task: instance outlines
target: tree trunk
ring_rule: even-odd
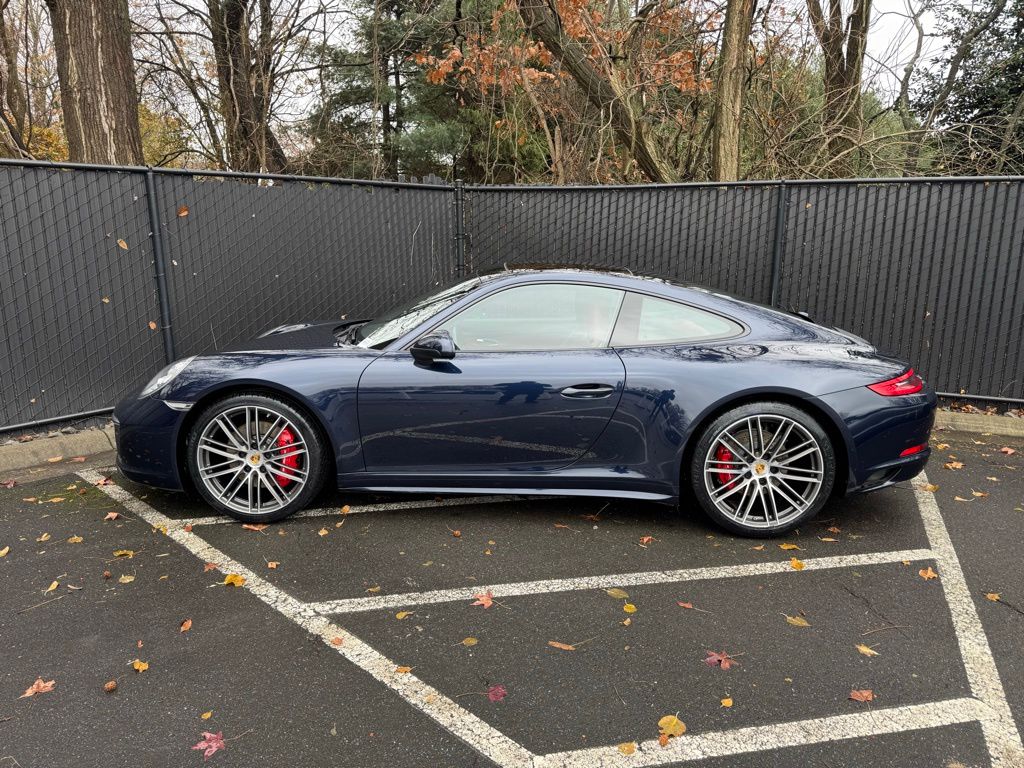
[[[277,173],[286,171],[287,159],[269,124],[270,107],[267,101],[272,90],[271,83],[272,40],[268,7],[264,2],[260,4],[260,33],[255,51],[250,34],[249,0],[209,0],[209,15],[222,115],[225,126],[225,141],[229,166],[234,170],[252,172],[267,171]]]
[[[51,19],[57,61],[64,129],[71,161],[104,164],[140,165],[144,162],[138,115],[138,98],[135,81],[127,0],[46,0]]]
[[[739,179],[740,167],[740,139],[743,105],[746,53],[751,31],[754,4],[752,0],[728,0],[718,66],[713,124],[712,149],[712,179],[718,181],[733,181]]]
[[[542,0],[516,0],[520,14],[529,32],[556,56],[594,106],[609,116],[612,127],[643,173],[653,182],[672,182],[677,180],[675,169],[663,158],[658,147],[649,134],[648,126],[638,106],[632,103],[619,82],[612,75],[599,71],[589,59],[581,44],[563,34],[560,22],[552,10],[552,5]]]

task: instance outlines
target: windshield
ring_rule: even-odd
[[[394,308],[383,314],[378,318],[364,324],[358,328],[356,335],[358,346],[365,348],[381,348],[389,344],[431,317],[452,304],[480,284],[480,278],[474,278],[441,291],[422,296]]]

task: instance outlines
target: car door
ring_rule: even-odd
[[[601,286],[570,283],[531,283],[496,289],[431,331],[449,333],[456,345],[455,359],[418,364],[407,349],[388,351],[368,366],[361,377],[358,392],[358,413],[365,467],[369,472],[422,472],[541,471],[562,468],[582,458],[604,430],[618,406],[625,382],[625,369],[618,355],[608,346],[624,292]]]

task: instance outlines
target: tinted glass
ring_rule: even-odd
[[[445,323],[439,328],[449,332],[461,351],[531,351],[603,348],[608,345],[622,299],[623,291],[593,286],[566,284],[541,284],[516,287],[488,296]]]
[[[615,331],[613,346],[622,346],[693,342],[734,336],[742,333],[742,326],[721,316],[686,305],[642,294],[628,293]]]
[[[366,348],[381,348],[389,344],[461,298],[480,284],[480,280],[475,278],[445,289],[423,296],[392,309],[357,329],[356,339],[359,346]]]

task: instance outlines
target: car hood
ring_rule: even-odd
[[[336,320],[311,323],[301,323],[286,325],[263,334],[256,338],[243,341],[219,348],[218,352],[278,351],[320,349],[358,349],[354,344],[340,342],[336,333],[356,321],[341,321]]]

